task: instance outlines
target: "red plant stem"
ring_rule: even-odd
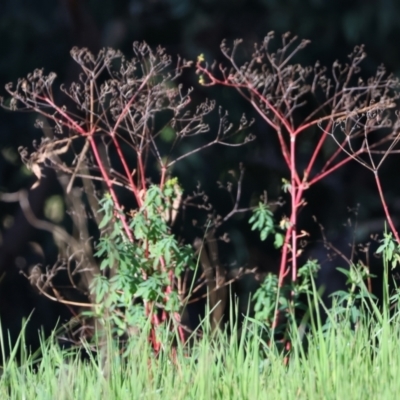
[[[179,338],[182,344],[184,344],[186,341],[186,337],[183,329],[181,325],[180,326],[181,318],[178,312],[173,312],[173,314],[172,314],[175,321],[177,322],[178,326],[178,330]],[[168,314],[164,309],[162,315],[162,320],[163,322],[167,320],[168,316]]]
[[[160,325],[160,322],[158,316],[155,314],[157,313],[152,312],[151,318],[152,322],[151,335],[153,348],[157,355],[161,347],[161,343],[158,341],[156,333],[156,327]]]
[[[263,112],[254,101],[251,101],[251,103],[256,110],[263,119],[276,131],[281,149],[282,154],[287,166],[288,166],[289,170],[291,170],[291,166],[290,155],[289,151],[283,137],[282,132],[280,127],[274,124],[273,123]],[[300,179],[297,173],[297,171],[295,171],[295,178],[297,183],[300,184]]]
[[[120,219],[123,225],[126,234],[131,242],[133,242],[133,237],[125,216],[116,196],[112,183],[105,169],[96,145],[94,138],[94,133],[95,129],[93,126],[92,131],[88,132],[84,129],[66,112],[56,105],[51,99],[38,96],[38,98],[46,102],[68,121],[70,125],[69,127],[71,128],[81,135],[87,137],[91,146],[94,155],[102,176],[111,195]],[[55,117],[52,118],[57,122]]]
[[[327,133],[330,129],[332,123],[333,122],[329,121],[326,128],[325,128],[323,133],[320,138],[314,150],[311,158],[304,174],[305,179],[307,180],[310,175],[312,168],[314,165],[316,159],[319,154],[322,147],[322,146],[326,140],[327,136]]]
[[[180,324],[180,317],[179,313],[175,312],[174,311],[173,316],[175,320],[179,325],[178,326],[178,331],[180,339],[182,344],[186,342],[186,337],[183,329],[181,325]],[[173,272],[171,269],[168,274],[170,284],[166,287],[165,292],[165,301],[168,301],[169,296],[172,291],[173,281],[174,277]],[[166,267],[164,258],[160,256],[160,261],[162,270],[166,272]],[[163,312],[163,320],[164,322],[167,318],[167,314],[165,310]]]
[[[111,134],[112,139],[117,151],[117,153],[122,164],[131,188],[134,194],[139,207],[141,207],[143,203],[142,197],[141,197],[137,187],[134,182],[133,179],[131,171],[130,171],[128,166],[126,160],[115,134],[111,133],[110,136]]]
[[[124,108],[119,115],[117,120],[112,131],[113,132],[110,132],[111,135],[115,134],[119,126],[123,119],[129,111],[130,108],[137,96],[152,76],[152,74],[148,73],[146,77],[143,81],[139,88],[138,88],[136,92],[132,97],[127,103]]]
[[[137,200],[139,207],[142,205],[142,199],[136,186],[133,181],[132,174],[129,170],[128,166],[120,148],[119,144],[116,140],[115,135],[116,137],[116,132],[123,119],[124,119],[130,108],[137,96],[148,82],[152,75],[151,73],[148,73],[144,80],[130,100],[127,103],[124,108],[119,115],[117,120],[110,134],[112,138],[117,149],[118,154],[123,164],[126,175]],[[145,185],[141,188],[145,189]]]
[[[320,119],[314,119],[316,120],[311,120],[311,121],[307,123],[303,123],[302,125],[298,126],[298,128],[294,131],[295,135],[297,135],[301,133],[302,131],[306,130],[311,127],[319,123]]]
[[[400,244],[400,238],[398,232],[395,227],[388,208],[383,192],[379,176],[378,177],[378,172],[376,169],[374,172],[375,180],[378,190],[382,205],[383,206],[386,217],[392,232],[393,233],[398,244]]]
[[[139,207],[141,207],[143,202],[138,189],[133,180],[131,171],[130,171],[125,158],[123,154],[120,146],[116,138],[116,132],[123,119],[126,115],[137,96],[143,88],[147,83],[151,76],[150,72],[143,81],[139,88],[138,88],[136,92],[127,103],[124,108],[119,115],[117,120],[110,134],[110,135],[117,150],[118,155],[123,165],[124,170]]]
[[[214,85],[218,84],[223,86],[232,87],[236,89],[245,89],[260,100],[266,105],[267,109],[271,110],[272,112],[289,133],[294,131],[289,122],[269,100],[260,94],[256,88],[254,88],[245,78],[245,83],[240,84],[234,82],[232,83],[227,80],[221,80],[216,78],[212,73],[202,66],[199,60],[196,65],[197,69],[206,75],[210,81],[210,84],[204,84],[204,86]],[[283,140],[278,131],[278,135],[280,142],[286,161],[290,166],[290,163],[286,156],[287,152],[284,151],[285,145]],[[264,119],[266,118],[265,114],[257,107],[256,109]],[[276,125],[268,121],[270,121],[267,117],[267,122],[272,126],[276,128]],[[295,170],[296,179],[299,184],[300,180],[297,175],[297,171]],[[251,102],[254,106],[254,102]]]
[[[291,227],[289,226],[290,227],[286,230],[285,239],[282,249],[281,264],[279,269],[278,282],[278,290],[279,290],[283,287],[283,283],[290,270],[286,265],[289,247],[289,243],[291,235]],[[278,325],[279,317],[279,309],[277,309],[275,313],[271,328],[272,328],[273,331]]]
[[[181,327],[180,321],[181,323],[181,318],[178,312],[174,312],[174,317],[178,324],[178,332],[180,339],[180,340],[183,345],[186,341],[186,336],[182,326]]]
[[[229,77],[225,80],[218,79],[209,71],[201,65],[201,62],[197,61],[196,68],[203,73],[209,78],[212,85],[218,84],[224,86],[246,89],[258,98],[263,102],[264,102],[268,109],[270,109],[279,120],[289,133],[293,131],[293,130],[288,120],[274,107],[272,103],[258,92],[248,80],[244,78],[244,83],[229,82]],[[204,86],[208,86],[205,83]]]
[[[291,225],[292,247],[292,282],[295,282],[297,279],[297,232],[296,226],[297,220],[297,205],[298,205],[296,193],[297,190],[295,176],[296,166],[295,151],[296,135],[290,132],[290,142],[291,164],[290,168],[291,176]]]
[[[143,162],[142,155],[142,153],[141,152],[137,152],[139,173],[141,180],[141,187],[144,193],[145,193],[146,189],[145,169]]]
[[[129,169],[119,144],[116,138],[116,131],[124,118],[128,112],[130,107],[139,93],[147,83],[152,74],[148,74],[136,92],[128,102],[118,117],[113,129],[110,133],[110,135],[117,150],[118,155],[122,163],[129,182],[140,207],[142,204],[142,200],[136,186],[133,181],[132,175]],[[93,133],[87,133],[78,123],[59,107],[50,99],[46,97],[36,96],[41,100],[46,102],[68,121],[70,125],[75,131],[83,136],[93,136]],[[107,174],[103,174],[104,169],[102,166],[101,158],[96,158],[100,169],[108,187],[111,193],[109,182],[110,182]],[[91,140],[92,149],[96,148],[96,153],[98,154],[94,141]],[[120,210],[120,207],[116,208]]]
[[[289,271],[286,264],[287,262],[288,251],[289,247],[289,243],[291,236],[291,226],[289,226],[286,232],[285,237],[284,243],[282,249],[282,253],[280,267],[278,281],[278,286],[280,289],[283,285],[284,278],[286,277]]]
[[[167,169],[164,164],[163,166],[162,164],[161,168],[161,172],[160,187],[161,191],[163,189],[165,182],[166,175]]]
[[[83,136],[88,136],[88,134],[85,129],[76,122],[73,118],[68,115],[68,113],[61,108],[56,105],[52,100],[46,97],[39,96],[35,96],[45,102],[49,104],[51,108],[55,110],[67,120],[70,125],[66,124],[68,128],[70,128]],[[50,116],[51,119],[57,123],[61,122],[54,116]],[[41,113],[41,110],[34,109],[40,113]]]
[[[310,186],[314,184],[333,172],[334,171],[338,169],[345,164],[354,159],[354,157],[360,154],[365,150],[361,149],[353,154],[352,156],[349,156],[336,164],[329,169],[324,172],[319,174],[312,179],[312,180],[308,182],[309,187]]]
[[[114,190],[113,185],[105,169],[100,156],[92,133],[90,133],[88,137],[91,147],[97,163],[101,172],[102,176],[111,195],[115,206],[118,213],[117,213],[123,225],[126,235],[132,243],[134,240],[131,230],[128,225],[127,221]]]
[[[150,318],[151,324],[152,326],[150,330],[149,340],[156,354],[158,353],[161,347],[161,345],[159,341],[158,343],[155,327],[159,326],[160,322],[157,315],[153,313],[149,302],[144,302],[146,316]]]
[[[345,139],[332,155],[326,162],[322,169],[321,168],[321,172],[323,172],[328,168],[330,164],[332,164],[336,157],[343,152],[342,147],[343,149],[344,144],[346,141],[346,139]]]
[[[291,142],[290,153],[287,149],[287,147],[280,129],[278,130],[277,131],[278,137],[280,144],[282,153],[289,169],[292,177],[291,182],[293,185],[293,178],[295,183],[296,184],[300,185],[300,179],[297,172],[297,168],[293,169],[292,150],[292,144]],[[292,140],[292,136],[290,136],[290,140]]]
[[[284,280],[286,276],[287,276],[290,270],[287,266],[287,259],[289,246],[289,242],[291,237],[291,227],[290,225],[286,231],[284,243],[282,249],[282,253],[279,273],[278,278],[278,290],[280,290],[283,286]],[[274,318],[272,322],[272,330],[273,330],[277,327],[279,318],[279,309],[277,309],[275,313]]]

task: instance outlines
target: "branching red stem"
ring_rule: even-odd
[[[380,198],[385,214],[387,220],[389,224],[391,230],[398,244],[399,243],[400,245],[400,238],[397,229],[396,229],[392,219],[385,199],[382,188],[377,169],[376,171],[375,169],[374,174],[375,180],[379,194]]]

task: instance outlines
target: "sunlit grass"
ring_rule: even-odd
[[[317,328],[307,334],[307,347],[294,337],[292,341],[292,351],[287,363],[275,347],[269,348],[258,335],[242,335],[239,339],[222,334],[216,336],[211,340],[206,338],[193,345],[188,356],[188,350],[177,347],[175,357],[169,348],[165,349],[156,357],[144,336],[132,339],[127,348],[127,357],[123,358],[117,348],[110,343],[98,352],[104,356],[88,356],[84,359],[59,348],[50,341],[43,342],[40,355],[30,356],[24,351],[18,353],[17,348],[3,368],[0,380],[0,399],[210,399],[398,399],[400,387],[400,353],[397,348],[400,338],[400,318],[397,313],[391,320],[383,318],[379,323],[369,317],[352,329],[349,324],[332,325],[327,331]]]

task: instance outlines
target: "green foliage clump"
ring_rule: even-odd
[[[297,270],[297,279],[279,283],[279,279],[278,274],[268,273],[259,287],[252,297],[254,304],[254,319],[265,326],[268,331],[272,330],[275,333],[287,333],[288,327],[291,323],[292,319],[298,310],[305,312],[308,308],[307,297],[312,291],[313,287],[312,282],[319,268],[317,260],[309,260]],[[266,240],[270,235],[274,235],[274,246],[281,249],[285,241],[280,226],[275,223],[273,214],[268,205],[260,202],[257,208],[255,208],[249,222],[252,225],[251,230],[258,230],[262,241]],[[279,312],[281,318],[276,318]]]
[[[166,290],[174,284],[174,279],[180,276],[186,268],[194,269],[194,253],[190,245],[180,245],[168,226],[166,215],[172,211],[173,200],[176,190],[180,190],[175,180],[169,180],[163,189],[156,185],[150,186],[146,193],[142,207],[131,214],[129,226],[134,234],[134,242],[130,241],[126,236],[120,219],[114,218],[113,202],[110,195],[106,195],[100,202],[104,216],[99,228],[104,230],[97,247],[96,256],[102,259],[100,269],[103,273],[95,277],[92,288],[96,295],[97,310],[98,316],[106,317],[116,328],[119,335],[126,333],[131,327],[141,325],[147,317],[144,307],[144,303],[153,306],[157,302],[157,308],[170,313],[180,311],[181,301],[177,290]]]

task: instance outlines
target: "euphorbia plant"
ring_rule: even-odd
[[[386,205],[377,172],[381,162],[376,162],[374,152],[382,154],[382,146],[388,143],[383,159],[392,151],[398,140],[391,131],[390,109],[394,108],[398,95],[396,91],[399,85],[397,79],[387,76],[383,68],[379,68],[376,74],[365,81],[359,77],[360,64],[365,57],[363,46],[356,47],[344,65],[336,61],[330,70],[316,62],[314,66],[304,66],[295,62],[296,55],[310,42],[304,40],[299,42],[288,34],[282,35],[282,46],[275,51],[270,50],[273,37],[271,32],[261,44],[256,44],[250,60],[238,65],[237,56],[240,40],[235,41],[231,50],[224,41],[220,47],[228,65],[208,65],[203,55],[199,56],[196,64],[200,84],[204,86],[224,86],[237,91],[250,103],[266,124],[265,135],[273,129],[279,140],[281,154],[287,167],[286,188],[289,195],[290,213],[279,225],[286,229],[282,248],[277,288],[297,283],[298,274],[299,239],[305,234],[298,225],[299,210],[305,206],[305,191],[353,159],[365,165],[368,160],[375,175],[379,193],[390,227],[398,242],[400,241]],[[304,134],[312,132],[316,137],[306,167],[300,167],[297,158],[299,145]],[[338,145],[337,150],[330,151],[327,142],[333,138]],[[272,329],[277,326],[280,307],[276,307],[275,317],[271,323]],[[317,159],[323,160],[322,167],[317,169]]]

